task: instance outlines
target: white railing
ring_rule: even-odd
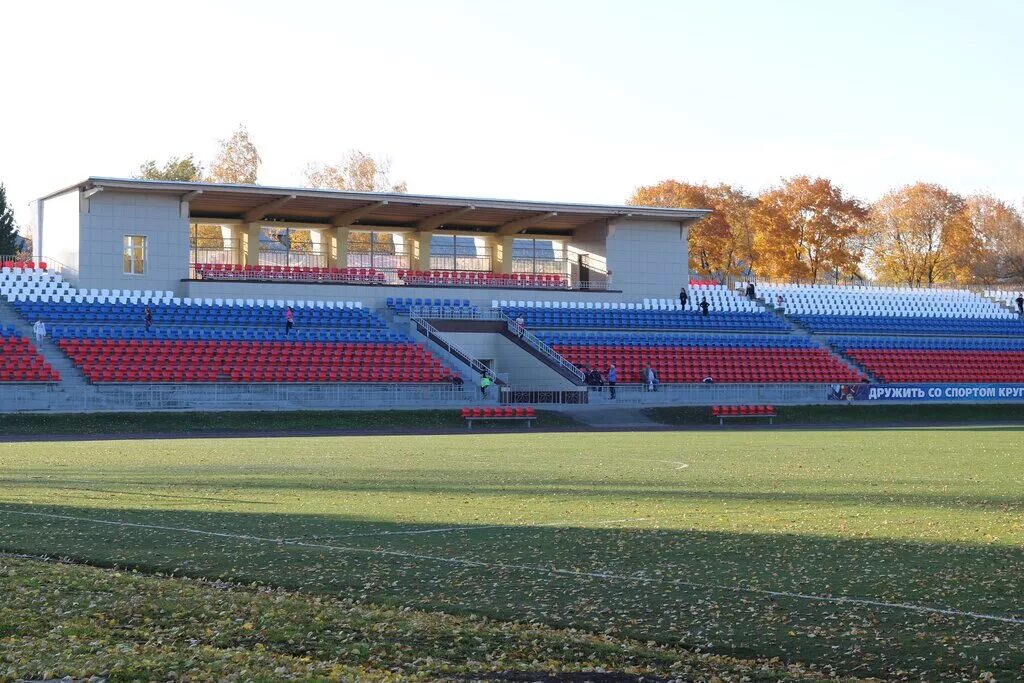
[[[479,400],[479,392],[472,387],[445,383],[195,383],[145,383],[131,384],[114,383],[73,387],[57,383],[39,386],[0,384],[0,413],[29,411],[50,412],[240,410],[374,409],[456,407],[489,403]]]

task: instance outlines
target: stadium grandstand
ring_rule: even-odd
[[[461,406],[521,402],[720,405],[805,403],[867,399],[870,386],[914,387],[931,398],[1024,399],[1024,322],[1015,308],[1016,293],[943,288],[761,285],[753,298],[737,287],[689,278],[687,245],[688,229],[706,210],[587,205],[173,182],[91,178],[34,202],[34,254],[29,258],[4,258],[0,272],[0,394],[4,410],[63,410]],[[613,364],[618,372],[616,398],[603,385]],[[487,393],[476,389],[484,376],[498,386]],[[947,387],[975,388],[950,394]]]

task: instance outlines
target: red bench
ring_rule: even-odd
[[[768,418],[770,424],[773,424],[774,418],[777,414],[774,407],[769,405],[727,406],[716,406],[712,407],[712,416],[719,418],[719,425],[724,425],[724,420],[730,418]]]
[[[517,408],[507,407],[499,407],[497,408],[465,408],[461,409],[461,416],[467,421],[467,428],[471,431],[473,422],[482,420],[495,421],[525,421],[528,428],[532,428],[532,422],[537,418],[534,407]]]

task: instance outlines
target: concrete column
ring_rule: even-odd
[[[244,255],[244,250],[240,242],[245,242],[241,238],[242,231],[241,226],[235,225],[220,225],[221,235],[225,245],[229,245],[233,246],[235,250],[233,254],[232,264],[242,264],[245,262]]]
[[[515,235],[500,235],[495,237],[494,243],[493,268],[495,273],[509,273],[513,272],[513,267],[512,260]]]
[[[332,268],[346,268],[348,265],[348,248],[349,228],[346,226],[328,229],[324,232],[327,239],[327,267]]]
[[[262,228],[262,223],[249,223],[240,226],[240,232],[244,231],[242,235],[243,239],[243,243],[244,265],[259,265],[259,255],[260,239]]]
[[[426,271],[431,270],[431,244],[433,233],[428,231],[413,232],[411,237],[412,247],[411,269],[415,270]]]
[[[496,253],[496,238],[492,235],[474,236],[474,242],[477,249],[477,256],[483,256],[485,255],[490,257],[491,271],[495,273],[497,268]]]

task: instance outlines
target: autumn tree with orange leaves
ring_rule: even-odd
[[[965,200],[960,196],[936,184],[916,183],[887,193],[873,204],[865,229],[865,241],[867,249],[867,263],[876,278],[882,281],[914,285],[928,285],[938,283],[970,282],[974,279],[973,269],[982,255],[982,244],[968,216]]]
[[[712,186],[667,180],[654,185],[638,187],[626,203],[633,205],[685,208],[710,208],[714,212],[692,225],[689,231],[690,269],[702,276],[720,278],[727,274],[747,274],[753,259],[753,240],[749,219],[756,201],[737,188],[724,184]]]
[[[964,210],[974,236],[980,248],[980,256],[973,262],[972,270],[973,279],[979,282],[1024,282],[1024,219],[1015,207],[990,195],[975,195],[966,198]]]
[[[859,233],[867,212],[860,202],[847,196],[828,179],[796,176],[762,193],[751,217],[759,275],[795,281],[816,283],[827,278],[834,279],[857,273],[860,259]]]

